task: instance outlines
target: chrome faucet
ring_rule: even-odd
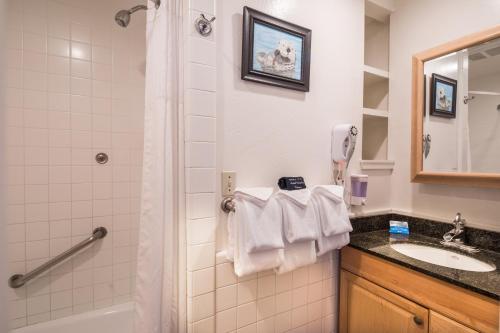
[[[454,228],[443,235],[443,237],[444,241],[448,242],[452,242],[452,241],[456,243],[463,244],[464,242],[464,233],[465,219],[462,218],[461,213],[457,213],[453,222]]]
[[[465,219],[462,218],[461,213],[457,213],[453,222],[454,228],[443,235],[444,240],[440,242],[443,246],[450,247],[465,251],[469,253],[476,253],[481,251],[478,248],[464,244],[464,233]]]
[[[464,244],[465,228],[465,219],[462,218],[462,214],[458,213],[453,221],[453,229],[452,229],[443,235],[443,239],[440,243],[445,246],[454,248],[465,251],[469,253],[476,253],[481,251],[478,248]]]

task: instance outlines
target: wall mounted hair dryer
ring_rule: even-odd
[[[345,174],[352,156],[354,152],[358,131],[356,127],[350,124],[342,124],[334,127],[332,133],[332,152],[334,183],[337,185],[344,185],[345,179]]]

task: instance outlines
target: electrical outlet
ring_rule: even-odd
[[[227,171],[223,171],[222,174],[222,195],[225,196],[230,196],[234,194],[234,190],[236,186],[236,172]]]

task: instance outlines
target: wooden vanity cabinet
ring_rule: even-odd
[[[339,333],[417,333],[466,333],[483,332],[490,333],[499,332],[499,303],[492,299],[395,264],[350,247],[345,247],[341,253],[339,324]]]
[[[469,328],[457,322],[439,314],[433,311],[430,311],[429,316],[429,332],[432,333],[477,333],[478,331]]]
[[[378,333],[396,332],[405,333],[419,333],[428,332],[428,310],[425,308],[393,293],[349,272],[342,270],[341,275],[341,297],[340,332],[365,333],[365,332]]]

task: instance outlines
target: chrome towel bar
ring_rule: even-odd
[[[22,286],[29,281],[53,267],[58,264],[90,245],[96,241],[103,238],[107,235],[107,230],[103,227],[99,227],[94,229],[92,235],[86,239],[80,242],[72,247],[29,272],[25,274],[15,274],[9,278],[8,283],[11,288],[18,288]]]

